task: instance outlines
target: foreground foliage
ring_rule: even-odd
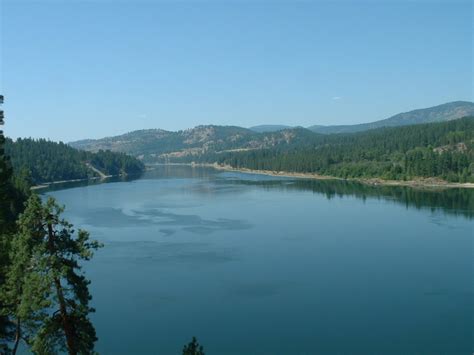
[[[88,260],[93,256],[93,251],[101,246],[98,242],[90,240],[87,232],[80,229],[76,234],[71,224],[60,217],[65,208],[58,205],[53,198],[49,198],[44,204],[37,195],[32,195],[18,221],[18,231],[12,240],[10,250],[10,263],[6,275],[6,281],[0,291],[0,297],[6,306],[2,311],[14,324],[14,340],[13,353],[15,353],[21,340],[31,347],[32,352],[40,354],[55,354],[66,350],[70,354],[91,354],[97,339],[94,328],[88,317],[93,310],[89,305],[91,297],[88,290],[89,282],[82,273],[79,262]]]
[[[193,337],[191,342],[188,344],[184,346],[182,354],[185,355],[205,355],[204,351],[203,346],[199,344],[196,338],[197,337]]]
[[[87,315],[94,310],[89,307],[90,295],[88,289],[89,282],[81,272],[80,261],[89,260],[92,256],[92,251],[99,247],[98,243],[90,240],[87,232],[79,230],[76,235],[71,224],[59,217],[64,210],[51,198],[44,204],[37,195],[31,195],[30,190],[31,183],[30,172],[25,169],[18,169],[14,175],[9,158],[4,150],[5,138],[0,130],[0,354],[15,354],[22,340],[34,354],[53,354],[66,351],[70,354],[92,354],[96,339],[95,331]],[[43,150],[30,153],[39,161],[48,155]],[[3,125],[3,111],[0,111],[1,121]],[[72,158],[66,154],[63,159]],[[28,203],[24,203],[29,196]]]
[[[1,129],[0,131],[0,289],[4,286],[6,279],[6,274],[10,264],[10,249],[12,237],[16,230],[16,220],[23,207],[23,203],[26,199],[29,192],[29,187],[27,183],[23,183],[19,177],[14,177],[9,159],[6,155],[4,149],[5,138]],[[0,311],[0,354],[6,353],[7,349],[7,343],[13,338],[13,325],[10,319],[7,315]],[[0,297],[0,310],[7,308],[5,302]],[[3,125],[3,110],[0,110],[0,125]],[[3,96],[0,94],[0,104],[3,103]]]

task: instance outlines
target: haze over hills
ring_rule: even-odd
[[[384,127],[392,127],[416,124],[438,122],[447,121],[467,116],[474,115],[474,103],[465,101],[456,101],[428,108],[420,109],[398,114],[383,120],[367,123],[352,125],[336,125],[328,126],[314,125],[307,128],[314,132],[326,134],[335,133],[350,133],[357,132]]]
[[[383,127],[391,127],[415,124],[438,122],[446,121],[472,115],[474,114],[474,103],[465,101],[456,101],[428,108],[418,109],[395,115],[386,119],[372,122],[350,125],[332,125],[328,126],[320,125],[313,125],[307,128],[314,132],[326,134],[337,133],[350,133]],[[259,125],[248,128],[258,133],[273,132],[293,128],[292,126],[284,125]]]
[[[258,125],[248,128],[251,130],[260,133],[270,132],[274,132],[286,129],[290,129],[293,127],[286,125]]]
[[[268,125],[256,126],[249,129],[235,126],[218,126],[214,125],[198,126],[191,129],[175,132],[156,129],[139,130],[117,136],[93,140],[83,140],[69,143],[71,146],[78,149],[96,152],[100,150],[108,150],[127,153],[149,163],[166,160],[180,159],[184,157],[199,156],[210,153],[221,153],[272,148],[284,146],[286,150],[294,146],[299,148],[313,145],[321,140],[321,135],[330,135],[334,133],[350,133],[385,127],[394,127],[425,123],[449,121],[466,116],[474,115],[474,103],[469,102],[457,101],[425,109],[421,109],[399,114],[384,120],[364,124],[340,126],[313,126],[308,129],[281,125]]]

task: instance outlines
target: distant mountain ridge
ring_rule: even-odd
[[[251,130],[255,132],[262,133],[270,132],[274,132],[293,128],[292,126],[284,125],[257,125],[259,126],[255,126],[248,128]]]
[[[417,124],[439,122],[447,121],[467,116],[474,115],[474,103],[466,101],[456,101],[428,108],[418,109],[395,115],[386,119],[373,122],[353,125],[345,125],[323,126],[318,125],[307,127],[313,132],[326,134],[339,133],[351,133],[384,127],[393,127]]]
[[[372,122],[350,125],[314,125],[307,127],[311,131],[324,134],[343,133],[351,133],[384,127],[393,127],[406,125],[427,123],[448,121],[454,119],[472,115],[474,114],[474,103],[466,101],[455,101],[432,107],[419,109],[397,114],[386,119]],[[294,128],[293,126],[283,125],[276,125],[269,124],[265,125],[259,125],[248,128],[258,133],[273,132]]]
[[[89,139],[69,143],[72,147],[83,150],[95,152],[102,150],[108,150],[130,154],[148,163],[160,161],[170,161],[187,157],[197,157],[211,153],[220,153],[263,149],[283,147],[287,149],[294,147],[298,148],[311,146],[316,141],[321,142],[322,136],[330,135],[334,133],[342,133],[347,134],[385,127],[405,126],[415,124],[448,121],[467,116],[474,116],[474,103],[469,102],[457,101],[425,109],[420,109],[396,115],[384,120],[356,125],[336,126],[313,126],[308,129],[281,125],[268,125],[256,126],[248,129],[236,126],[203,125],[190,129],[175,132],[158,129],[149,129],[130,132],[122,135],[93,140]]]

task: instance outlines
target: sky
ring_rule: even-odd
[[[0,0],[0,92],[5,95],[5,134],[11,137],[40,137],[64,141],[111,136],[139,129],[153,128],[180,130],[203,124],[250,126],[262,124],[313,125],[351,124],[379,120],[398,113],[458,100],[473,101],[473,6],[471,0],[394,0],[276,1],[254,0],[186,1],[36,0]]]

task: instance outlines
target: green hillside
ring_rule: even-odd
[[[304,140],[305,144],[280,145],[270,149],[209,154],[200,156],[195,162],[217,163],[239,168],[262,170],[312,173],[348,178],[378,178],[402,180],[424,177],[435,177],[454,182],[474,182],[474,116],[446,122],[380,129],[351,134],[314,135],[311,140]],[[183,162],[190,162],[189,158],[179,160]]]
[[[43,139],[36,140],[27,138],[14,141],[10,139],[6,139],[5,150],[6,155],[10,157],[13,168],[17,173],[27,174],[34,184],[56,181],[91,178],[98,175],[94,168],[106,175],[133,174],[142,172],[144,168],[143,164],[135,158],[122,153],[106,151],[100,151],[95,153],[82,151],[73,148],[63,143],[59,143],[53,142]]]

